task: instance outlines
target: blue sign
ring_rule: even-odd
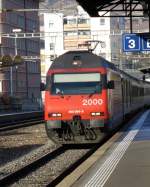
[[[150,51],[150,33],[138,33],[136,34],[124,34],[123,37],[123,51],[126,52],[131,52],[146,51]]]
[[[142,37],[142,50],[145,51],[150,51],[150,35],[146,35]]]
[[[123,37],[123,51],[125,52],[140,51],[141,49],[141,40],[139,35],[135,34],[124,34]]]

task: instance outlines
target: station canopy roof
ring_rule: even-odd
[[[117,17],[121,16],[128,17],[132,16],[133,17],[143,17],[143,15],[148,15],[150,8],[150,1],[148,0],[77,0],[77,1],[91,17],[100,17],[98,16],[104,17],[108,16],[109,17],[113,16],[114,18],[115,14],[116,14]],[[108,13],[109,12],[114,12],[114,14],[108,15]]]
[[[150,73],[150,66],[142,68],[141,68],[138,70],[145,74]]]

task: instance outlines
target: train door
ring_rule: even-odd
[[[125,102],[126,98],[125,95],[126,97],[125,86],[125,81],[122,77],[121,81],[121,85],[122,95],[122,105],[123,117],[124,119],[125,113]]]
[[[123,104],[122,97],[122,92],[121,77],[119,72],[117,72],[110,70],[112,71],[108,71],[107,77],[107,81],[109,81],[113,80],[114,82],[114,89],[108,89],[108,107],[110,116],[110,120],[112,125],[112,128],[122,121],[123,117],[122,102]]]
[[[131,86],[129,78],[126,82],[126,89],[127,103],[126,101],[127,107],[127,112],[128,114],[131,110]]]
[[[122,79],[122,91],[123,105],[123,111],[124,115],[125,115],[131,111],[132,100],[132,96],[131,91],[132,93],[131,87],[132,89],[130,80],[126,79],[128,78],[123,78],[125,79]]]

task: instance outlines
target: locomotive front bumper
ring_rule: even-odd
[[[93,119],[91,120],[84,120],[80,121],[84,126],[86,128],[95,128],[104,127],[105,121],[104,119]],[[48,120],[47,122],[46,120],[47,127],[50,129],[57,129],[62,128],[62,122],[61,120]],[[72,125],[73,121],[74,120],[65,120],[67,121],[63,121],[63,122],[67,124]]]

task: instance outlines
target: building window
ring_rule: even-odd
[[[41,39],[40,42],[40,47],[41,49],[45,49],[45,44],[44,40]]]
[[[29,72],[32,73],[38,73],[39,71],[38,67],[38,63],[33,61],[29,62],[28,61]]]
[[[24,17],[22,16],[18,16],[18,25],[23,28],[24,28],[24,22],[25,24],[24,20]]]
[[[89,24],[89,19],[81,18],[78,19],[78,24]]]
[[[74,19],[64,19],[64,24],[76,24],[77,22],[76,18],[72,18]]]
[[[38,28],[38,24],[37,21],[34,21],[30,19],[27,19],[27,28],[30,30],[34,31]]]
[[[64,36],[77,36],[77,31],[66,31],[65,33],[64,31]]]
[[[90,35],[91,34],[89,30],[79,30],[78,33],[78,35]]]
[[[50,61],[53,61],[57,56],[58,55],[50,55]]]
[[[105,25],[105,19],[101,18],[100,21],[100,25]]]
[[[66,17],[63,21],[64,24],[67,24],[67,20]]]
[[[107,42],[103,41],[101,43],[101,48],[106,48],[106,43]]]
[[[26,81],[20,80],[17,82],[17,84],[19,88],[23,88],[26,87]]]
[[[50,50],[54,50],[54,43],[50,43]]]
[[[54,22],[50,21],[49,22],[49,28],[52,28],[54,26]]]

